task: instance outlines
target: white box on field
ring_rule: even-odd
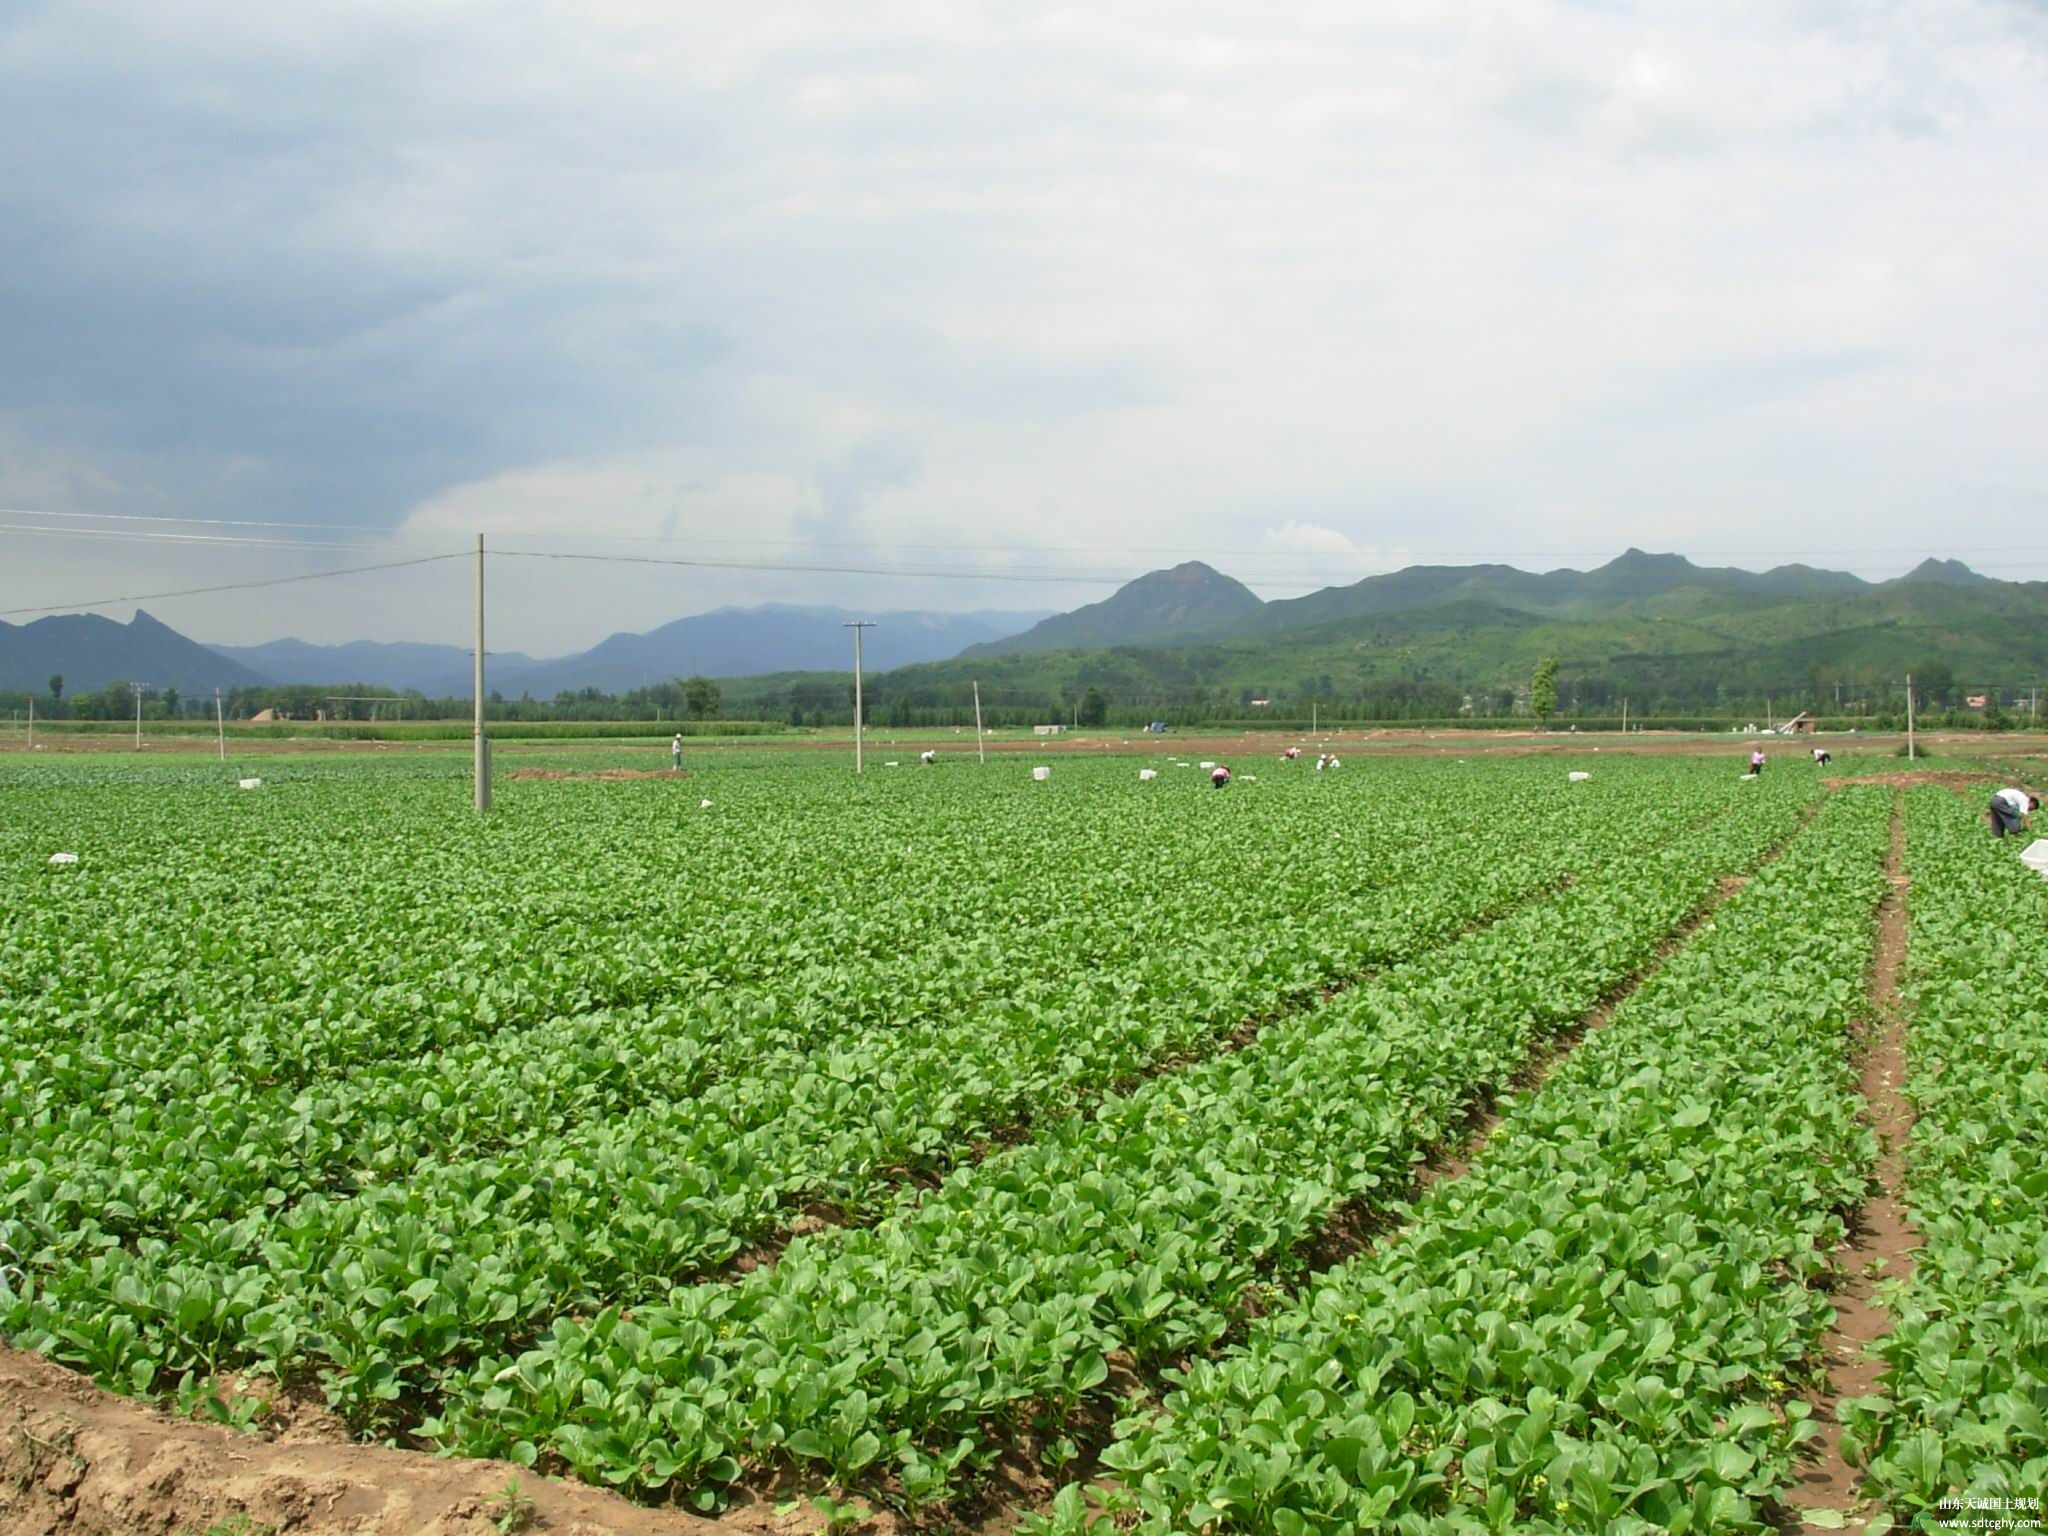
[[[2048,878],[2048,839],[2038,839],[2020,854],[2021,861],[2044,878]]]
[[[1199,765],[1202,770],[1212,770],[1216,767],[1216,763],[1212,760],[1202,760]]]
[[[259,778],[243,778],[238,781],[238,787],[242,790],[252,790],[261,789],[263,781]]]
[[[1157,779],[1157,771],[1150,768],[1145,768],[1140,770],[1139,777],[1140,781],[1151,781]]]
[[[1589,781],[1592,776],[1589,771],[1573,771],[1568,774],[1568,781],[1575,783]]]
[[[1044,766],[1036,766],[1032,771],[1034,780],[1041,782],[1049,780],[1051,773],[1050,767]]]
[[[59,852],[51,855],[48,861],[50,865],[65,865],[76,864],[79,860],[79,856],[74,852]]]

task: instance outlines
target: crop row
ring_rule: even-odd
[[[588,1478],[644,1486],[693,1485],[705,1501],[746,1462],[788,1461],[846,1483],[885,1470],[911,1502],[955,1492],[1030,1426],[1058,1440],[1077,1401],[1103,1387],[1114,1351],[1152,1367],[1210,1345],[1243,1322],[1256,1298],[1304,1273],[1332,1213],[1347,1205],[1369,1211],[1404,1197],[1423,1151],[1447,1138],[1478,1096],[1505,1085],[1537,1044],[1578,1018],[1647,961],[1660,941],[1712,896],[1716,874],[1750,865],[1795,824],[1798,803],[1764,798],[1658,852],[1618,863],[1555,897],[1266,1030],[1245,1051],[1147,1082],[956,1173],[876,1226],[792,1242],[779,1265],[728,1285],[681,1288],[660,1305],[560,1318],[531,1348],[487,1348],[464,1375],[434,1370],[452,1338],[475,1338],[466,1291],[442,1274],[420,1288],[420,1307],[368,1314],[345,1335],[329,1320],[324,1349],[347,1369],[329,1388],[346,1402],[370,1379],[421,1389],[444,1404],[421,1433],[462,1453],[564,1458]]]
[[[796,1026],[939,1013],[1032,987],[1055,955],[1074,967],[1114,959],[1176,916],[1175,894],[1208,878],[1257,879],[1272,827],[1220,816],[1201,845],[1169,838],[1162,796],[1121,807],[1078,858],[1032,857],[1045,812],[935,828],[909,801],[852,826],[824,827],[814,796],[784,807],[739,804],[682,827],[668,785],[637,786],[612,807],[569,792],[480,827],[456,823],[421,785],[383,785],[361,792],[349,822],[334,826],[343,795],[327,785],[211,810],[177,842],[129,846],[97,803],[29,801],[9,843],[83,847],[87,862],[8,903],[0,931],[16,1088],[40,1105],[184,1098],[207,1087],[313,1083],[335,1073],[574,1014],[644,1006],[736,987],[772,990]],[[1320,857],[1279,895],[1312,900],[1321,866],[1339,866],[1353,883],[1377,884],[1373,850],[1324,841]],[[1448,833],[1456,823],[1448,798],[1388,816],[1388,855]],[[1144,849],[1158,888],[1125,875]],[[874,880],[891,881],[887,901],[868,897]]]
[[[77,1243],[64,1218],[85,1213],[63,1203],[80,1181],[77,1169],[20,1182],[11,1193],[22,1219],[8,1233],[42,1283],[33,1305],[7,1324],[48,1333],[62,1355],[106,1380],[145,1388],[184,1372],[257,1359],[281,1370],[306,1357],[341,1362],[334,1390],[359,1418],[370,1419],[429,1367],[446,1369],[450,1353],[504,1346],[562,1311],[594,1305],[593,1290],[639,1284],[659,1296],[662,1278],[701,1260],[727,1210],[773,1197],[754,1166],[719,1160],[728,1145],[750,1152],[737,1128],[702,1122],[706,1149],[694,1160],[656,1159],[602,1127],[580,1157],[540,1155],[526,1162],[515,1185],[497,1186],[498,1165],[450,1166],[447,1186],[407,1182],[340,1205],[316,1200],[183,1227],[172,1242],[144,1238],[128,1250]],[[842,1115],[821,1094],[784,1117],[785,1136],[810,1138],[815,1177],[848,1181],[854,1168],[843,1163],[851,1137],[877,1135],[864,1102],[850,1098]],[[1467,909],[1469,898],[1446,888],[1431,902],[1408,901],[1409,922],[1437,932]],[[973,1087],[958,1059],[933,1065],[935,1088],[961,1095]],[[1068,1062],[1075,1046],[1042,1019],[1037,1053]],[[455,1310],[422,1307],[428,1294],[460,1300]],[[926,1110],[910,1099],[898,1105],[905,1122]],[[675,1105],[679,1118],[701,1112],[687,1099]],[[174,1177],[164,1187],[183,1195],[191,1185]]]
[[[2048,1064],[2048,953],[2042,943],[2048,896],[2037,877],[1985,837],[1979,815],[1945,791],[1931,788],[1910,795],[1909,1096],[1918,1114],[1908,1145],[1906,1200],[1923,1239],[1910,1281],[1892,1293],[1893,1328],[1877,1350],[1888,1366],[1877,1396],[1844,1402],[1845,1450],[1867,1456],[1869,1478],[1899,1518],[1968,1518],[1939,1512],[1942,1499],[1982,1500],[2011,1526],[2040,1522],[2048,1486]]]
[[[202,1094],[188,1102],[13,1118],[4,1192],[25,1229],[14,1245],[47,1270],[109,1248],[171,1238],[214,1261],[249,1260],[278,1241],[318,1268],[359,1247],[382,1247],[393,1224],[426,1221],[544,1272],[557,1305],[617,1298],[717,1262],[780,1221],[784,1203],[799,1195],[854,1200],[882,1169],[943,1163],[964,1139],[1062,1104],[1288,999],[1331,953],[1365,964],[1396,958],[1542,888],[1593,856],[1603,839],[1586,826],[1531,851],[1513,848],[1507,827],[1437,841],[1449,862],[1338,911],[1305,951],[1284,911],[1214,932],[1181,932],[1171,955],[1138,952],[1125,965],[1082,968],[992,1006],[916,1028],[909,1018],[798,1039],[764,1003],[751,1018],[735,1015],[736,989],[688,1019],[587,1017],[297,1090]],[[1630,833],[1652,838],[1692,811],[1663,809]]]
[[[1107,1499],[1121,1529],[1270,1532],[1696,1532],[1770,1530],[1763,1503],[1787,1483],[1796,1447],[1812,1433],[1790,1385],[1831,1315],[1816,1289],[1875,1158],[1848,1062],[1851,1021],[1860,1012],[1889,817],[1887,796],[1852,789],[1831,802],[1805,835],[1504,1120],[1466,1177],[1433,1186],[1400,1236],[1325,1275],[1290,1308],[1256,1325],[1243,1345],[1180,1372],[1161,1412],[1132,1415],[1103,1459],[1119,1482]],[[1048,1528],[1073,1532],[1091,1523],[1079,1487],[1063,1491]]]

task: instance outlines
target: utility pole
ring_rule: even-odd
[[[225,761],[224,719],[221,691],[217,686],[215,691],[217,735],[220,761]]]
[[[978,688],[978,679],[973,684],[975,719],[977,738],[978,763],[985,766],[985,742]]]
[[[34,706],[35,696],[32,689],[29,694],[27,748],[31,753],[34,748]]]
[[[1625,737],[1628,727],[1627,721],[1628,711],[1628,701],[1625,696],[1622,702],[1622,722],[1621,726],[1622,732]]]
[[[1911,673],[1906,678],[1909,761],[1915,760],[1916,754],[1915,743],[1913,682]]]
[[[139,752],[142,745],[141,736],[142,702],[147,685],[137,683],[133,685],[136,705],[134,744],[135,750]]]
[[[863,750],[863,671],[862,652],[863,632],[866,627],[875,627],[874,621],[853,621],[841,625],[854,630],[856,668],[854,718],[857,775],[864,773]]]
[[[484,537],[480,532],[476,538],[475,593],[474,702],[473,742],[474,750],[474,809],[479,814],[487,813],[491,806],[490,749],[485,726],[485,596]]]
[[[1319,701],[1312,700],[1312,727],[1311,736],[1318,734]]]

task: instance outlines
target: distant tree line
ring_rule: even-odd
[[[1617,718],[1625,701],[1631,721],[1694,719],[1778,723],[1802,712],[1884,728],[1904,725],[1904,677],[1810,667],[1807,678],[1769,683],[1734,675],[1709,680],[1695,675],[1700,659],[1629,656],[1594,665],[1553,658],[1525,677],[1465,688],[1428,677],[1314,674],[1275,677],[1269,686],[1218,683],[1205,660],[1173,654],[1160,662],[1172,682],[1165,686],[1136,669],[1131,652],[1082,657],[1067,678],[1008,675],[1000,658],[981,688],[982,720],[997,729],[1053,723],[1095,728],[1318,719],[1337,725],[1462,720],[1489,722],[1538,719],[1563,724]],[[764,720],[800,727],[845,727],[853,721],[853,681],[837,673],[741,679],[677,678],[619,693],[584,688],[541,699],[490,692],[486,712],[492,720],[536,722]],[[357,683],[236,688],[222,697],[226,718],[245,721],[267,710],[298,721],[464,720],[471,701]],[[1917,715],[1929,729],[2004,728],[2031,723],[2039,698],[2034,688],[1970,683],[1941,660],[1913,666]],[[868,723],[894,729],[971,727],[975,718],[973,684],[915,667],[866,679]],[[136,716],[136,691],[124,680],[79,693],[55,673],[33,701],[41,718],[124,721]],[[211,718],[213,695],[167,688],[143,692],[142,719]],[[26,714],[29,692],[0,690],[0,713]]]

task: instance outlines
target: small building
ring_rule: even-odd
[[[1777,734],[1810,734],[1816,730],[1816,723],[1809,714],[1803,712],[1777,728]]]
[[[1034,735],[1040,737],[1056,736],[1065,733],[1066,727],[1060,724],[1042,724],[1034,726]]]
[[[251,717],[251,723],[276,723],[281,717],[275,708],[265,708]]]

